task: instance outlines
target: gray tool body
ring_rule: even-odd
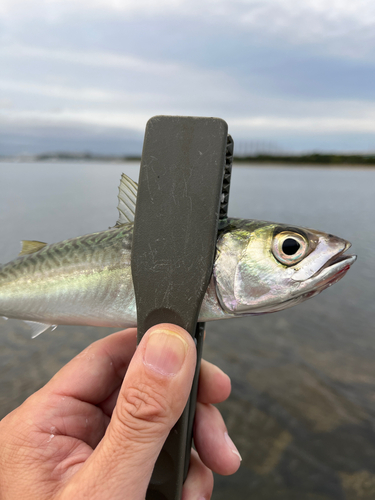
[[[191,448],[191,440],[203,339],[204,324],[197,324],[200,307],[211,277],[215,253],[219,219],[225,219],[229,192],[231,161],[233,146],[230,138],[227,146],[227,125],[222,119],[208,118],[157,116],[150,119],[146,128],[139,181],[132,248],[132,271],[137,307],[138,342],[152,325],[168,322],[183,327],[195,338],[197,346],[197,367],[189,401],[181,417],[171,432],[157,461],[147,494],[147,500],[180,500],[182,485],[187,473]]]

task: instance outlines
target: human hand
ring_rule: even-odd
[[[150,328],[136,350],[136,328],[122,331],[95,342],[65,366],[42,388],[0,422],[0,500],[79,500],[83,499],[98,500],[144,500],[154,464],[168,434],[182,412],[190,392],[196,361],[196,351],[193,339],[186,331],[174,325],[164,324]],[[207,500],[211,497],[213,485],[212,471],[225,475],[234,473],[240,465],[240,458],[226,432],[226,427],[218,410],[211,405],[225,400],[230,394],[230,380],[218,367],[202,360],[194,439],[197,452],[192,450],[191,465],[183,489],[183,500]]]

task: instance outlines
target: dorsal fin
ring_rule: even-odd
[[[43,242],[38,241],[26,240],[22,240],[21,243],[21,251],[18,255],[24,255],[31,254],[40,250],[45,247],[48,244]]]
[[[122,174],[120,183],[119,187],[118,202],[119,219],[116,223],[115,227],[119,227],[130,222],[134,222],[135,209],[137,197],[137,193],[138,187],[137,183],[135,182],[126,175]]]

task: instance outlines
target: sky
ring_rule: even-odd
[[[238,153],[257,152],[261,149],[285,152],[337,151],[375,153],[375,2],[370,0],[28,0],[0,0],[0,155],[37,153],[63,151],[103,154],[140,154],[146,121],[153,115],[217,116],[226,120]]]

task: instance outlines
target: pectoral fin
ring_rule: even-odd
[[[25,255],[34,253],[40,250],[45,247],[48,244],[43,242],[38,241],[26,240],[22,240],[21,243],[22,246],[19,255]]]
[[[33,339],[45,331],[50,327],[54,325],[52,325],[26,320],[23,321],[31,328],[32,333],[32,337]]]

